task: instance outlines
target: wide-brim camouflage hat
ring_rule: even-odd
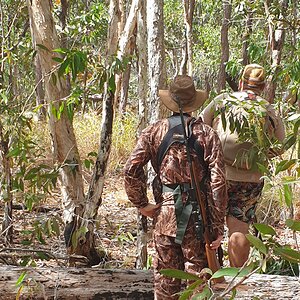
[[[208,93],[203,90],[196,90],[193,81],[191,77],[187,75],[179,75],[174,78],[168,90],[159,90],[159,96],[164,105],[170,110],[174,112],[180,112],[179,105],[179,100],[183,111],[189,113],[194,111],[201,107],[205,101],[208,97]]]
[[[241,76],[242,81],[246,83],[249,86],[256,87],[265,84],[265,69],[261,66],[257,64],[249,64],[247,65],[246,65],[243,71],[242,78]]]

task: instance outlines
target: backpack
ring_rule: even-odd
[[[170,147],[175,143],[179,143],[183,144],[185,143],[184,134],[184,129],[182,125],[181,118],[179,114],[174,114],[168,118],[169,126],[168,132],[165,135],[158,149],[157,154],[157,164],[159,169],[162,162]],[[207,164],[204,159],[204,151],[203,146],[199,144],[196,138],[192,133],[192,126],[196,119],[192,117],[188,127],[188,131],[187,135],[188,141],[188,146],[195,151],[200,162],[203,166],[207,167]],[[185,114],[183,115],[185,124],[189,116]]]

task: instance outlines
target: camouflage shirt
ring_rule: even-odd
[[[157,151],[164,137],[168,130],[168,119],[163,119],[151,125],[144,129],[139,138],[136,145],[127,162],[124,170],[125,180],[125,187],[128,198],[138,209],[144,207],[148,204],[146,174],[143,167],[150,161],[162,184],[190,183],[190,169],[187,157],[186,148],[184,144],[176,143],[171,146],[165,156],[159,169],[157,158]],[[203,123],[201,119],[197,119],[192,126],[192,131],[197,140],[204,149],[204,159],[207,163],[210,175],[209,180],[207,180],[208,202],[210,223],[217,234],[223,234],[224,226],[224,218],[228,200],[227,195],[225,175],[225,169],[222,148],[219,138],[213,129],[209,126]],[[172,236],[176,236],[176,220],[174,204],[172,193],[161,193],[159,181],[155,180],[153,186],[153,192],[156,203],[162,203],[160,211],[154,218],[154,230],[162,234]],[[197,154],[192,150],[191,155],[195,158],[196,172],[196,179],[200,182],[205,173],[204,166],[202,166],[197,158]],[[187,195],[184,192],[181,198],[186,199]],[[189,123],[191,118],[186,121]]]

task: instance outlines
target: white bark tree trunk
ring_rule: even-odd
[[[285,32],[284,26],[284,22],[280,21],[275,22],[269,18],[269,42],[271,61],[271,73],[268,79],[267,85],[265,89],[265,94],[267,99],[270,103],[274,102],[276,87],[277,85],[274,79],[276,76],[281,62],[281,58],[284,44]],[[287,0],[283,0],[281,3],[281,19],[285,15],[287,10],[289,1]],[[270,17],[269,6],[268,1],[264,1],[265,7],[266,15]]]
[[[138,11],[137,26],[137,35],[136,42],[138,61],[138,85],[139,107],[139,117],[138,134],[146,127],[147,109],[146,103],[148,87],[147,78],[148,71],[147,56],[147,32],[146,27],[147,29],[146,14],[146,5],[144,1],[141,1],[140,11]]]
[[[194,75],[193,74],[193,48],[192,27],[193,19],[195,4],[195,0],[183,0],[184,14],[184,18],[186,29],[186,41],[187,61],[187,74],[190,76]]]
[[[139,121],[137,131],[138,136],[146,126],[147,118],[147,112],[148,112],[146,104],[148,86],[147,81],[147,36],[146,7],[146,3],[143,1],[141,1],[139,10],[137,16],[137,34],[136,41],[138,68],[138,100],[139,98],[138,107],[138,113]],[[147,249],[147,217],[143,216],[137,209],[137,242],[136,265],[136,269],[142,269],[146,267],[147,263],[147,258],[148,254]]]
[[[151,113],[148,117],[148,122],[152,123],[158,120],[160,116],[160,103],[158,93],[159,89],[164,87],[165,84],[164,47],[163,8],[163,0],[154,0],[152,1],[147,1],[147,21],[148,43],[148,63],[149,81],[150,87],[148,103],[149,110]]]
[[[228,33],[231,15],[232,6],[230,2],[227,0],[223,0],[223,14],[224,12],[221,33],[221,44],[222,52],[220,68],[219,73],[219,77],[218,92],[220,92],[225,89],[226,85],[226,63],[228,62],[229,58],[229,48]]]
[[[85,201],[84,188],[82,174],[82,168],[75,136],[71,119],[68,116],[66,106],[66,100],[70,92],[65,78],[58,76],[56,72],[58,67],[57,63],[53,59],[54,54],[52,50],[60,47],[52,15],[50,2],[47,0],[28,0],[27,2],[30,16],[31,28],[40,62],[45,84],[45,100],[49,107],[49,125],[51,134],[53,151],[54,162],[60,166],[60,185],[64,210],[64,221],[66,222],[65,237],[69,253],[74,253],[83,255],[87,257],[92,265],[99,263],[100,259],[96,252],[92,224],[87,220],[94,212],[93,207],[89,206]],[[71,242],[73,234],[77,232],[83,225],[87,228],[88,232],[79,236],[76,244]],[[53,110],[58,111],[61,107],[65,107],[59,117],[54,115]]]
[[[93,173],[86,200],[86,209],[83,216],[84,220],[94,219],[97,213],[98,208],[102,202],[102,195],[109,156],[111,148],[112,130],[114,110],[114,94],[112,90],[110,90],[106,82],[104,96],[102,115],[101,129],[98,153]],[[108,37],[107,52],[106,54],[107,60],[106,64],[109,65],[110,61],[117,51],[118,27],[119,19],[120,15],[119,4],[118,0],[111,0],[110,3],[109,13],[110,17],[109,24]],[[90,222],[87,226],[93,226]]]
[[[60,118],[56,118],[53,113],[50,113],[50,118],[49,122],[52,140],[54,158],[55,162],[61,164],[60,172],[61,178],[61,187],[63,195],[63,202],[66,208],[65,217],[65,221],[71,221],[75,206],[79,206],[84,199],[83,184],[80,160],[76,141],[71,121],[64,110]],[[52,105],[57,111],[61,105],[64,105],[64,100],[69,96],[69,91],[66,86],[66,80],[62,77],[58,77],[56,73],[57,63],[52,59],[54,56],[52,50],[60,47],[56,32],[52,15],[49,1],[45,0],[33,0],[28,2],[28,5],[32,30],[35,40],[36,45],[42,45],[49,50],[45,50],[39,46],[36,47],[38,53],[45,82],[45,98],[48,105]]]
[[[141,0],[132,0],[130,10],[125,24],[124,29],[121,34],[119,40],[119,48],[117,56],[121,61],[125,57],[133,54],[133,52],[135,41],[135,35],[137,24],[137,13],[141,4]],[[119,101],[119,113],[123,114],[127,101],[127,93],[130,76],[130,66],[127,67],[123,75],[118,76],[116,93],[115,91],[116,105]]]

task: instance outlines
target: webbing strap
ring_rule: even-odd
[[[177,226],[176,237],[174,242],[181,245],[193,208],[188,198],[187,203],[183,203],[182,198],[182,192],[190,190],[190,184],[178,183],[171,187],[163,185],[162,192],[172,192],[173,194],[175,210]],[[169,124],[169,129],[162,141],[158,149],[157,156],[158,168],[160,168],[162,162],[165,156],[171,145],[176,142],[181,143],[185,143],[184,136],[184,129],[182,125],[180,115],[174,115],[168,118]],[[204,151],[203,147],[199,143],[196,138],[192,133],[192,125],[196,119],[192,118],[190,122],[188,129],[188,142],[190,147],[196,151],[198,159],[203,166],[207,165],[204,159]],[[184,121],[186,122],[188,115],[184,115]]]
[[[183,143],[184,143],[184,140],[182,140],[174,139],[174,134],[183,136],[183,128],[181,122],[180,115],[174,115],[168,118],[169,125],[169,129],[165,136],[164,137],[158,149],[157,155],[157,159],[158,167],[160,168],[162,162],[168,150],[172,144],[176,142]],[[186,115],[184,115],[184,120],[185,120],[189,117]]]
[[[183,244],[182,243],[188,223],[193,209],[192,205],[188,199],[186,203],[183,203],[182,198],[182,191],[186,191],[190,188],[188,184],[181,184],[183,185],[178,184],[175,188],[172,188],[164,185],[163,188],[163,192],[172,192],[173,194],[174,203],[176,219],[177,227],[176,235],[175,239],[175,243],[179,244]]]

